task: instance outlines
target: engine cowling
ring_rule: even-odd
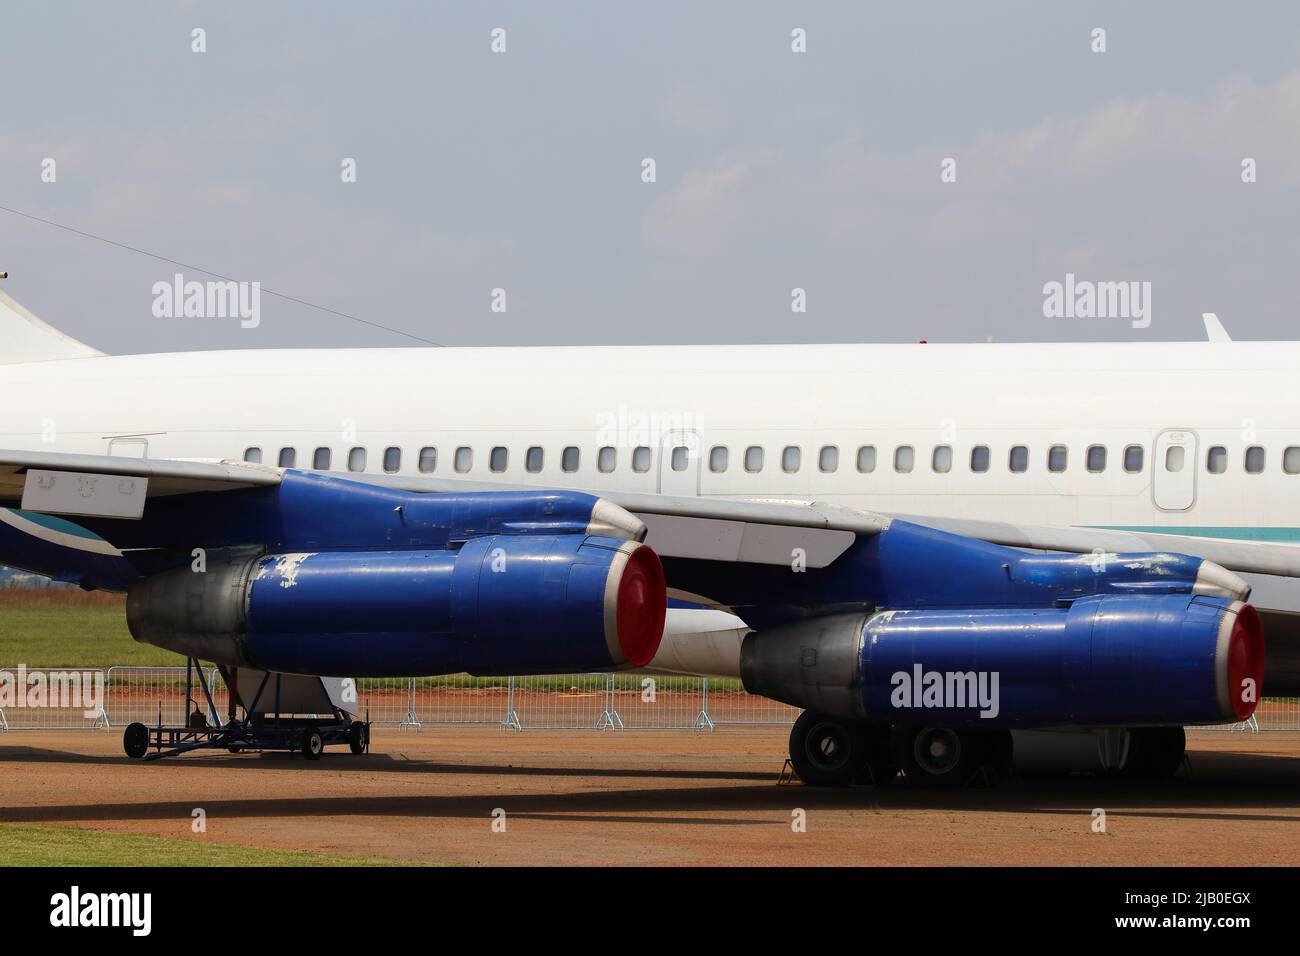
[[[742,645],[741,674],[748,691],[841,717],[916,724],[1006,726],[1193,724],[1244,720],[1252,714],[1261,692],[1264,649],[1258,612],[1241,601],[1198,595],[1097,595],[1076,600],[1069,607],[959,610],[903,610],[829,616],[749,634]]]
[[[135,639],[219,663],[294,673],[346,676],[408,676],[458,672],[488,675],[582,671],[645,665],[654,657],[663,634],[666,600],[663,571],[657,555],[648,546],[615,538],[575,535],[489,535],[469,540],[458,550],[351,551],[277,554],[219,562],[201,574],[182,568],[151,576],[133,586],[127,597],[128,624]]]

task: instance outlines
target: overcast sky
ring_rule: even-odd
[[[0,29],[0,204],[447,345],[624,343],[1200,339],[1202,311],[1216,311],[1235,338],[1295,338],[1300,206],[1300,6],[1293,3],[840,3],[676,2],[360,3],[356,2],[10,3]],[[257,330],[228,319],[156,319],[151,286],[184,269],[0,211],[0,268],[11,271],[2,288],[48,321],[107,352],[288,346],[409,345],[413,340],[265,294]],[[1045,318],[1043,285],[1071,273],[1085,280],[1151,282],[1151,327],[1123,320]],[[791,313],[791,289],[806,289],[807,313]],[[944,158],[956,159],[957,182],[940,182]],[[491,52],[491,30],[505,29],[506,53]],[[506,289],[506,312],[491,311],[493,288]],[[343,159],[356,159],[357,182],[342,182]],[[794,29],[806,30],[807,53],[791,51]],[[1242,182],[1243,159],[1256,160],[1257,182]],[[192,52],[194,28],[206,31],[206,53]],[[1092,52],[1094,28],[1105,29],[1106,53]],[[642,182],[644,158],[655,159],[657,181]],[[55,159],[56,182],[41,181],[45,159]]]

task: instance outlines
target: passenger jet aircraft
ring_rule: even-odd
[[[806,783],[832,786],[904,772],[914,784],[959,785],[977,766],[1005,764],[1026,730],[1088,740],[1108,767],[1169,774],[1183,758],[1183,725],[1245,721],[1260,697],[1300,690],[1295,601],[1285,583],[1300,574],[1300,343],[1174,343],[258,350],[107,356],[60,333],[0,293],[0,562],[92,588],[124,592],[134,638],[232,668],[321,676],[556,673],[636,668],[740,677],[750,691],[805,708],[791,736],[791,761]]]

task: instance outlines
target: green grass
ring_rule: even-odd
[[[270,850],[209,842],[202,834],[190,839],[168,838],[39,825],[0,824],[0,863],[7,866],[51,867],[60,866],[231,866],[285,866],[320,867],[412,865],[380,858],[302,851]]]
[[[0,666],[11,667],[21,663],[36,667],[73,667],[86,668],[116,665],[183,665],[184,659],[178,654],[133,641],[127,628],[124,607],[120,605],[63,606],[54,603],[46,606],[0,603]]]

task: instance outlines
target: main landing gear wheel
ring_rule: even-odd
[[[865,740],[860,726],[853,722],[806,711],[796,721],[791,731],[789,747],[791,762],[797,775],[806,785],[816,787],[836,787],[849,786],[865,764]]]
[[[977,733],[952,728],[899,726],[895,731],[893,739],[896,757],[910,783],[917,786],[935,789],[955,789],[963,785],[984,761],[987,742]]]
[[[324,749],[324,743],[320,731],[314,728],[308,728],[302,733],[301,744],[301,751],[308,760],[318,760]]]
[[[354,721],[349,725],[348,734],[349,745],[352,753],[358,755],[365,752],[368,741],[368,729],[365,723],[360,721]]]
[[[135,722],[128,725],[124,732],[123,739],[123,747],[127,756],[133,759],[142,758],[148,750],[150,739],[150,734],[148,729],[143,723]]]
[[[1130,729],[1128,753],[1122,772],[1125,777],[1147,779],[1167,779],[1173,777],[1183,762],[1185,754],[1186,738],[1184,728],[1180,727],[1147,727]]]

